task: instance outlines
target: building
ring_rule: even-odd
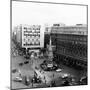
[[[50,28],[55,27],[55,28],[58,27],[64,27],[66,25],[62,23],[56,23],[54,24],[46,24],[45,27],[45,33],[49,33],[48,34],[50,33],[52,29]]]
[[[39,49],[44,47],[44,31],[43,33],[44,28],[40,25],[22,25],[22,48],[27,48],[25,49],[29,51],[29,52],[33,50],[33,51],[37,51],[38,50],[39,52]]]
[[[15,25],[13,32],[12,30],[13,34],[13,38],[17,44],[23,45],[22,44],[22,26],[21,25],[17,25],[16,27]]]
[[[37,53],[38,51],[39,53],[39,49],[44,47],[44,30],[43,26],[39,25],[25,25],[21,24],[16,26],[15,26],[12,35],[13,33],[13,39],[15,42],[15,43],[17,46],[18,47],[27,52],[33,52],[33,51]]]
[[[83,67],[87,67],[87,38],[88,36],[87,31],[87,27],[86,25],[78,24],[74,26],[60,26],[62,27],[58,26],[52,26],[51,29],[51,33],[52,45],[56,45],[56,52],[55,50],[54,55],[56,55],[57,59],[57,62],[59,62],[63,60],[64,61],[68,63],[69,64],[77,65]],[[45,44],[50,42],[47,41],[50,41],[46,38],[50,36],[51,35],[47,33],[45,33]]]

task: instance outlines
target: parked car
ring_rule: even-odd
[[[81,76],[80,83],[82,85],[87,85],[87,76],[83,76],[82,78]]]
[[[63,70],[59,68],[55,71],[57,72],[61,72]]]
[[[64,86],[70,86],[71,85],[69,81],[68,80],[64,80],[61,85]]]
[[[14,73],[18,72],[18,69],[15,69],[11,70],[12,73]]]
[[[25,57],[23,58],[30,59],[30,55],[28,54],[27,54],[23,56]]]
[[[20,77],[15,77],[13,80],[13,81],[18,82],[22,82],[22,78]]]
[[[24,64],[28,64],[29,62],[30,61],[25,61]]]

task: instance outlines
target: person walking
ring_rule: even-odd
[[[32,86],[33,88],[33,79],[31,80]]]
[[[43,77],[45,84],[46,85],[47,85],[47,81],[45,75],[44,78]]]

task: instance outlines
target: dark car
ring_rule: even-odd
[[[29,62],[30,61],[25,61],[24,64],[28,64]]]
[[[82,76],[79,82],[80,82],[80,85],[87,85],[87,76],[83,76],[83,78]]]
[[[27,54],[23,56],[25,57],[23,58],[30,59],[30,55],[28,54]]]

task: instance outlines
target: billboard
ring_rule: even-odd
[[[37,48],[44,47],[44,28],[40,25],[23,25],[22,28],[22,47],[27,48]]]

